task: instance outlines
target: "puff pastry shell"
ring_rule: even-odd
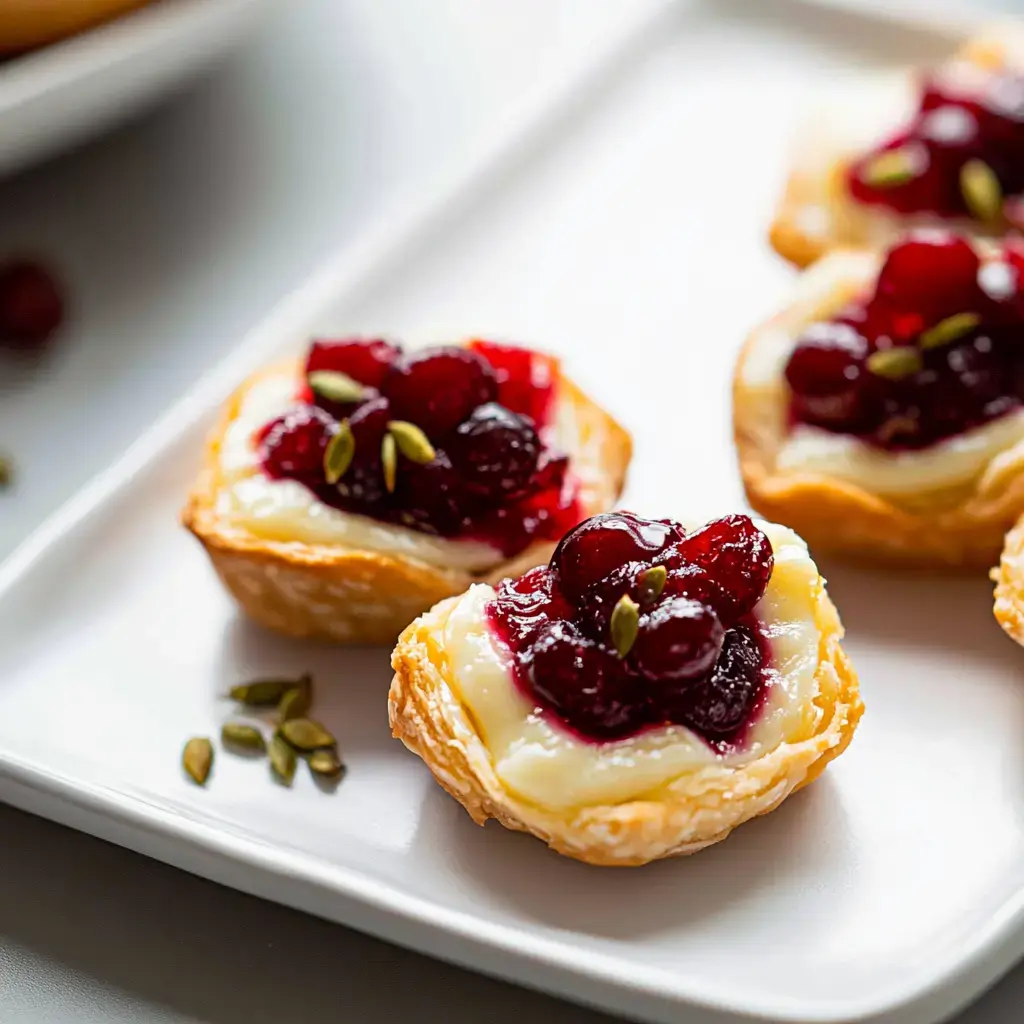
[[[531,833],[565,856],[600,866],[636,866],[666,857],[694,853],[723,839],[739,824],[775,809],[786,797],[818,778],[830,762],[848,746],[863,711],[857,677],[841,646],[843,628],[820,578],[815,596],[814,618],[820,634],[814,714],[803,716],[803,730],[752,762],[738,767],[708,766],[678,777],[642,799],[555,812],[517,798],[498,780],[489,751],[452,686],[452,670],[443,646],[445,624],[458,599],[447,599],[407,627],[391,657],[395,673],[389,696],[389,714],[393,735],[422,758],[440,785],[465,808],[478,825],[493,817],[508,829]]]
[[[0,0],[0,53],[12,52],[42,46],[96,25],[151,2],[153,0]]]
[[[862,82],[855,90],[834,94],[832,103],[807,120],[793,150],[791,170],[770,231],[770,243],[780,255],[798,266],[805,267],[832,249],[843,247],[883,247],[905,228],[938,222],[936,217],[904,218],[881,207],[859,203],[849,194],[844,177],[850,164],[900,127],[912,115],[917,103],[914,74],[909,71]],[[954,59],[984,70],[1024,69],[1024,24],[1001,23],[987,26],[960,48]],[[955,225],[980,235],[985,232],[977,221],[962,220]]]
[[[881,257],[867,252],[837,251],[828,255],[803,274],[797,286],[796,297],[789,306],[750,335],[738,359],[733,382],[734,435],[742,479],[749,502],[765,518],[786,524],[804,537],[814,551],[835,551],[880,563],[953,568],[989,568],[998,558],[1005,534],[1024,510],[1024,443],[1018,442],[988,461],[980,461],[975,477],[952,486],[891,498],[872,492],[869,488],[819,472],[780,471],[776,461],[787,436],[786,409],[788,398],[780,364],[774,390],[752,382],[765,372],[757,366],[782,337],[793,338],[811,321],[826,318],[874,281]]]
[[[279,632],[298,637],[316,637],[349,644],[390,644],[411,620],[442,598],[463,592],[471,583],[496,581],[548,561],[555,543],[541,541],[480,575],[436,566],[396,554],[392,555],[333,544],[311,544],[269,540],[224,520],[217,512],[220,448],[230,423],[237,417],[248,391],[269,374],[299,373],[297,365],[271,367],[253,375],[231,396],[208,439],[201,471],[182,514],[182,523],[201,541],[221,581],[243,609],[254,621]],[[565,376],[559,376],[556,440],[572,457],[572,468],[581,480],[580,499],[585,517],[612,508],[621,492],[632,451],[631,437],[620,425]]]

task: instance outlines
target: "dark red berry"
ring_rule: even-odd
[[[682,569],[689,563],[705,570],[720,588],[729,606],[718,608],[719,612],[729,624],[751,611],[764,594],[771,576],[774,564],[772,546],[766,535],[746,515],[732,515],[713,521],[686,537],[666,558],[666,564],[673,569]]]
[[[613,654],[593,641],[581,635],[571,623],[561,620],[551,622],[539,630],[532,641],[527,671],[531,692],[542,704],[552,709],[570,725],[585,735],[603,740],[609,740],[635,732],[649,721],[649,703],[646,693],[634,683],[623,663]]]
[[[653,606],[653,601],[647,600],[641,601],[641,575],[651,567],[649,563],[632,561],[617,567],[604,577],[589,586],[577,603],[577,613],[575,618],[584,632],[597,639],[608,639],[610,621],[615,605],[626,594],[646,608]]]
[[[572,618],[574,609],[557,588],[556,577],[546,565],[532,569],[519,578],[503,580],[498,586],[495,599],[490,606],[490,614],[508,643],[514,648],[519,648],[537,629],[551,621]]]
[[[579,601],[590,587],[624,563],[632,561],[651,562],[675,539],[671,528],[663,523],[645,519],[627,512],[599,514],[583,522],[563,538],[552,556],[551,565],[559,574],[561,589],[571,601]]]
[[[401,353],[400,347],[382,339],[345,339],[341,340],[317,340],[312,343],[306,362],[306,375],[318,371],[330,371],[343,373],[359,382],[379,390],[388,369]]]
[[[965,238],[946,232],[915,232],[905,241],[891,249],[879,274],[876,289],[877,299],[904,311],[920,314],[929,325],[955,313],[975,310],[982,298],[977,282],[980,260],[973,246]]]
[[[389,403],[384,397],[377,397],[358,408],[348,421],[352,431],[355,444],[354,456],[349,468],[337,483],[337,494],[348,502],[352,510],[371,515],[382,511],[390,505],[390,496],[386,490],[381,455],[382,442],[391,416]]]
[[[41,265],[26,259],[8,263],[0,268],[0,342],[27,349],[44,345],[58,329],[64,319],[64,304],[60,287],[51,273]]]
[[[489,364],[477,353],[462,347],[439,347],[405,354],[393,363],[383,382],[382,389],[391,402],[396,418],[413,421],[436,442],[464,421],[479,406],[493,401],[497,395],[497,380]]]
[[[652,682],[693,680],[701,678],[715,665],[722,647],[724,631],[716,613],[705,604],[683,597],[675,597],[658,603],[651,611],[641,616],[637,636],[629,656],[636,669]]]
[[[468,418],[459,425],[446,447],[453,463],[468,489],[495,503],[522,494],[533,479],[542,445],[530,420],[516,414],[495,403],[487,403],[476,408]]]
[[[558,361],[553,357],[521,347],[479,340],[474,340],[470,347],[484,357],[494,370],[498,384],[497,400],[510,411],[530,417],[538,429],[547,424],[551,416],[555,387],[559,374]]]
[[[297,479],[308,484],[318,484],[324,476],[323,461],[327,443],[338,427],[337,422],[320,408],[306,405],[297,407],[264,427],[259,440],[259,454],[264,468],[271,477]]]
[[[725,737],[733,734],[748,721],[752,710],[762,692],[762,657],[757,638],[749,628],[742,626],[729,629],[725,634],[721,652],[713,670],[705,679],[688,685],[676,694],[662,693],[656,699],[657,711],[667,714],[671,720],[680,721],[707,737]]]
[[[465,492],[464,480],[453,467],[446,453],[439,449],[434,459],[425,464],[416,464],[399,455],[399,467],[397,475],[396,504],[402,511],[401,519],[407,525],[415,526],[428,532],[450,535],[458,533],[464,519],[472,512],[472,506]]]
[[[865,373],[864,363],[869,351],[868,342],[852,325],[839,322],[822,322],[811,325],[804,333],[789,359],[785,372],[786,380],[799,406],[799,418],[809,423],[832,425],[839,429],[857,424],[864,414],[865,391],[862,378]]]

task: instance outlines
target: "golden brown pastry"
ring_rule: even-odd
[[[152,0],[0,0],[0,53],[13,53],[45,45],[77,33],[152,2]]]
[[[799,530],[815,550],[832,550],[877,561],[930,566],[989,567],[997,559],[1005,533],[1024,509],[1024,413],[1021,408],[1022,252],[1015,244],[979,246],[953,234],[933,232],[908,236],[883,255],[841,250],[826,256],[801,276],[789,306],[751,334],[739,358],[734,377],[734,426],[741,473],[750,503],[762,514]]]
[[[1002,235],[1009,226],[1024,227],[1024,170],[1017,155],[1024,137],[1024,123],[1016,106],[1024,73],[1024,27],[1013,22],[986,27],[940,68],[883,74],[831,94],[803,127],[792,157],[792,168],[770,234],[772,246],[789,261],[804,267],[834,248],[885,246],[908,227],[939,223],[985,235]]]
[[[507,828],[532,833],[559,853],[597,866],[637,866],[661,858],[695,852],[723,839],[739,824],[774,809],[792,793],[814,780],[848,746],[863,710],[856,676],[841,646],[842,626],[804,543],[789,529],[732,515],[688,534],[679,524],[616,513],[595,517],[568,534],[548,566],[495,588],[481,584],[436,606],[405,629],[394,652],[389,711],[393,734],[424,761],[438,782],[481,825],[493,817]]]
[[[630,435],[562,374],[558,360],[525,349],[484,343],[406,353],[381,340],[315,343],[306,364],[287,363],[257,372],[230,398],[208,440],[203,467],[183,514],[183,523],[201,541],[223,583],[248,615],[265,626],[295,636],[320,637],[343,643],[390,643],[417,614],[477,581],[499,579],[545,561],[565,526],[614,504],[622,488],[631,453]],[[325,445],[334,457],[346,431],[354,450],[344,471],[328,483]],[[357,401],[330,391],[339,381],[363,389]],[[308,388],[317,373],[325,375],[331,399]],[[324,367],[347,365],[352,376]],[[455,384],[447,391],[445,373]]]
[[[1019,644],[1024,645],[1024,520],[1020,520],[1007,534],[999,563],[991,572],[991,577],[995,585],[994,616],[1009,636]]]

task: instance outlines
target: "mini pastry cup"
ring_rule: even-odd
[[[267,368],[253,375],[231,396],[208,439],[202,468],[181,516],[182,522],[201,542],[222,582],[248,617],[271,629],[291,636],[319,638],[345,644],[390,644],[413,618],[446,596],[460,593],[474,582],[497,581],[548,561],[555,542],[538,542],[480,575],[433,565],[395,553],[387,554],[335,544],[312,544],[271,540],[229,522],[218,511],[220,450],[227,428],[237,418],[248,391],[268,375],[301,372],[298,363]],[[557,391],[556,442],[571,456],[571,469],[581,481],[580,499],[584,517],[612,508],[622,490],[632,451],[631,437],[618,423],[565,376],[560,376]]]
[[[395,673],[389,696],[389,714],[393,735],[425,762],[437,781],[481,826],[493,817],[508,829],[531,833],[560,854],[597,866],[630,867],[672,856],[692,854],[726,838],[735,827],[780,805],[787,797],[815,780],[848,747],[863,711],[857,676],[840,644],[844,629],[820,578],[814,598],[814,618],[820,633],[814,709],[802,717],[802,727],[777,747],[741,767],[709,766],[676,778],[639,800],[554,811],[521,799],[507,789],[496,774],[492,757],[457,693],[443,639],[447,620],[458,599],[445,600],[404,630],[391,659]]]
[[[153,0],[41,0],[0,0],[0,54],[16,52],[48,44],[94,26],[152,2]]]
[[[816,553],[833,552],[875,563],[936,568],[990,568],[998,558],[1006,532],[1024,511],[1024,443],[1018,442],[980,465],[976,475],[954,486],[892,498],[882,496],[856,484],[820,473],[779,469],[778,458],[788,433],[788,394],[782,372],[788,348],[785,343],[812,321],[826,319],[873,283],[882,259],[877,253],[843,250],[828,254],[800,277],[792,304],[750,334],[737,362],[733,383],[733,422],[739,466],[748,501],[763,517],[785,524],[801,534]],[[766,359],[774,363],[775,386],[765,386]]]
[[[916,76],[911,70],[863,82],[854,90],[834,95],[831,106],[821,108],[808,118],[795,142],[791,169],[769,235],[773,248],[788,261],[803,268],[836,248],[883,247],[908,227],[939,223],[978,235],[1002,235],[1002,228],[988,229],[975,220],[943,221],[933,217],[904,218],[882,207],[859,203],[850,195],[846,182],[847,168],[908,120],[917,105]],[[1024,69],[1024,23],[1004,22],[984,27],[952,56],[955,60],[982,70]]]

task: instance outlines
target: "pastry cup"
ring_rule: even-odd
[[[453,673],[444,643],[445,625],[458,599],[446,599],[406,628],[391,658],[395,673],[389,696],[389,714],[393,735],[425,762],[439,784],[482,826],[492,817],[509,829],[531,833],[565,856],[598,866],[638,866],[661,858],[694,853],[726,838],[737,825],[777,808],[788,796],[815,780],[848,746],[863,711],[857,677],[840,643],[844,628],[819,576],[813,592],[813,619],[819,634],[814,700],[800,717],[800,725],[780,745],[744,764],[735,767],[713,762],[676,777],[641,798],[554,811],[517,796],[499,780],[491,755],[453,684]]]
[[[104,22],[148,3],[153,0],[60,0],[42,3],[37,0],[0,0],[0,53],[16,52],[48,44]]]
[[[335,544],[315,544],[267,539],[229,521],[218,510],[218,496],[223,484],[220,459],[221,446],[250,389],[270,375],[287,373],[297,377],[300,367],[296,363],[264,369],[250,377],[229,399],[207,442],[202,468],[182,514],[182,522],[202,543],[220,579],[247,615],[272,630],[298,637],[315,637],[348,644],[390,644],[414,617],[444,597],[461,592],[474,582],[498,580],[547,561],[555,542],[541,541],[479,574],[433,565],[395,552],[384,553]],[[565,376],[560,376],[557,400],[555,440],[571,457],[571,467],[581,481],[580,499],[583,517],[612,508],[621,492],[633,448],[629,434],[607,413]]]
[[[849,166],[912,116],[917,102],[915,74],[910,70],[859,82],[855,88],[834,92],[822,107],[806,120],[795,142],[790,173],[770,230],[770,243],[779,254],[798,267],[806,267],[827,252],[844,247],[883,247],[909,227],[940,223],[980,235],[992,233],[977,222],[965,219],[956,221],[925,216],[906,218],[880,207],[860,203],[849,194],[844,177]],[[953,59],[984,70],[1024,67],[1024,25],[1010,22],[986,26],[960,48]]]
[[[802,535],[816,552],[832,551],[878,563],[945,568],[990,568],[998,558],[1005,534],[1024,509],[1024,443],[1019,440],[978,463],[977,470],[951,484],[893,496],[877,493],[867,486],[818,471],[780,469],[778,462],[788,435],[787,413],[788,396],[782,372],[793,339],[809,322],[829,317],[874,281],[882,258],[876,254],[860,251],[839,251],[829,254],[801,276],[791,305],[750,334],[738,360],[733,379],[734,435],[742,479],[750,505],[766,518],[784,523]],[[898,456],[880,456],[895,467],[912,465]]]
[[[994,615],[1002,628],[1018,644],[1024,645],[1024,517],[1006,535],[1003,550],[998,564],[991,572],[991,578],[996,585],[994,595]]]

